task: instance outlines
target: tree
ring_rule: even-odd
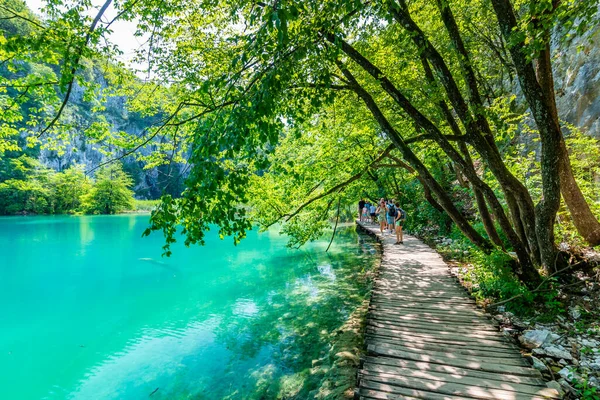
[[[54,189],[54,197],[55,211],[58,213],[64,213],[73,212],[81,208],[81,198],[89,193],[92,185],[87,178],[81,166],[73,166],[62,172],[56,174],[53,179]]]
[[[24,154],[15,154],[16,157],[6,157],[0,160],[0,214],[42,214],[54,212],[54,206],[52,186],[53,171],[44,167],[36,160]]]
[[[94,184],[88,194],[84,194],[81,199],[81,204],[83,209],[86,213],[97,214],[115,214],[124,211],[133,209],[133,193],[130,189],[133,183],[132,179],[128,175],[124,173],[120,164],[114,163],[109,166],[103,167],[97,171]]]

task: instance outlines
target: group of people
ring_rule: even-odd
[[[396,244],[403,244],[403,224],[406,219],[406,213],[394,199],[389,199],[381,198],[377,204],[364,199],[361,199],[358,204],[359,214],[359,220],[362,222],[369,222],[374,224],[379,223],[382,235],[386,234],[388,229],[391,234],[396,234]]]

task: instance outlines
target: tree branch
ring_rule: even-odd
[[[388,155],[391,150],[395,147],[394,144],[390,144],[383,152],[383,153],[372,162],[365,167],[362,171],[354,175],[345,181],[338,184],[334,186],[328,190],[312,198],[303,204],[299,207],[292,213],[287,216],[286,221],[288,221],[292,218],[299,214],[304,208],[312,203],[333,193],[345,187],[351,183],[361,178],[363,174],[375,164],[380,161]]]
[[[340,209],[340,205],[341,197],[338,197],[337,214],[336,218],[336,222],[334,228],[331,239],[326,250],[327,253],[335,237],[339,220]]]
[[[79,47],[76,57],[70,71],[70,78],[65,96],[57,113],[47,126],[38,134],[38,138],[42,136],[59,120],[69,100],[75,80],[75,75],[79,66],[79,63],[83,54],[84,48],[88,45],[92,35],[96,28],[96,26],[113,0],[106,0],[91,24],[85,37],[83,45]]]

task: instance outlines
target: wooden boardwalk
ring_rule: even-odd
[[[560,398],[558,391],[546,387],[539,371],[532,368],[512,342],[500,333],[495,322],[485,315],[452,276],[440,255],[416,238],[405,235],[404,245],[394,245],[395,235],[380,236],[379,227],[358,223],[365,231],[378,237],[383,246],[382,261],[378,276],[375,280],[367,322],[367,355],[361,363],[356,399],[432,399],[535,399]]]

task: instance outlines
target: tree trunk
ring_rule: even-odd
[[[388,157],[397,163],[399,167],[403,168],[411,173],[415,174],[416,179],[420,182],[423,188],[425,198],[431,206],[441,213],[445,212],[443,208],[435,199],[431,194],[431,190],[424,179],[415,171],[415,169],[398,158],[388,154]]]
[[[351,73],[343,65],[339,65],[340,69],[344,75],[351,83],[355,91],[364,102],[373,115],[380,126],[385,133],[401,152],[405,160],[415,169],[438,199],[439,204],[450,217],[465,236],[474,244],[485,252],[490,252],[493,246],[474,229],[456,207],[449,196],[431,174],[427,168],[409,148],[381,111],[370,94],[359,84]]]
[[[540,248],[541,262],[548,273],[553,269],[557,251],[554,239],[554,226],[556,215],[560,205],[560,189],[559,162],[561,154],[561,147],[562,135],[552,113],[549,100],[538,82],[532,63],[523,51],[521,42],[509,48],[518,76],[521,88],[530,107],[540,133],[541,145],[541,154],[542,188],[543,198],[536,207],[536,231]],[[510,0],[492,0],[492,4],[499,22],[502,33],[508,42],[517,27],[517,20]]]
[[[421,114],[403,94],[384,76],[380,70],[348,43],[330,34],[328,40],[341,46],[342,51],[352,59],[366,71],[379,81],[382,87],[413,120],[418,126],[428,132],[450,158],[453,161],[459,164],[465,174],[472,184],[482,191],[489,202],[502,227],[518,255],[522,270],[529,279],[537,274],[527,251],[512,228],[499,201],[489,186],[478,177],[472,165],[467,165],[460,155],[431,121]],[[441,196],[431,182],[427,181],[430,187],[439,199],[442,206],[452,217]],[[427,180],[426,176],[408,159],[409,155],[405,155],[405,159]],[[406,146],[411,155],[415,157],[403,140],[401,146]],[[462,227],[457,222],[458,228],[469,230],[465,227]],[[470,230],[474,230],[465,219]],[[449,198],[440,186],[442,193]],[[369,96],[363,88],[364,94]],[[436,180],[435,185],[439,186]],[[450,204],[455,207],[450,200]]]
[[[540,258],[540,250],[535,223],[535,210],[533,202],[526,187],[510,172],[504,163],[489,130],[489,125],[481,112],[474,118],[453,76],[441,55],[429,41],[423,32],[411,18],[405,0],[400,0],[400,6],[390,7],[391,16],[410,33],[410,37],[421,52],[431,63],[436,72],[441,83],[453,107],[466,129],[466,137],[480,155],[500,184],[507,199],[512,200],[508,203],[519,209],[510,208],[512,221],[517,225],[522,225],[531,258],[537,263]],[[481,106],[474,107],[480,109]]]
[[[504,244],[497,232],[493,222],[493,219],[488,209],[483,193],[477,187],[473,186],[473,190],[477,205],[479,214],[487,234],[492,242],[504,250],[505,249]],[[459,142],[459,148],[465,160],[465,162],[472,166],[473,164],[471,157],[468,151],[467,145],[463,142]]]
[[[493,243],[504,250],[504,245],[495,228],[493,221],[486,204],[485,199],[481,191],[477,188],[473,188],[473,190],[476,201],[479,214],[485,229],[488,236]]]
[[[596,217],[592,212],[574,177],[565,141],[561,133],[560,148],[560,170],[559,174],[560,180],[561,193],[572,217],[575,226],[578,232],[590,246],[595,246],[600,244],[600,223]],[[546,39],[545,49],[541,51],[536,66],[537,79],[542,89],[548,100],[548,104],[555,123],[560,131],[560,125],[554,90],[554,82],[551,63],[551,56],[548,33]]]
[[[493,243],[504,250],[504,244],[497,232],[487,206],[484,195],[477,187],[473,186],[473,191],[479,213],[486,232]],[[453,117],[445,102],[442,100],[437,104],[455,136],[461,136],[462,132]],[[435,85],[435,79],[428,62],[425,56],[420,55],[421,62],[425,72],[426,79],[430,84]],[[465,142],[458,140],[458,146],[466,163],[474,170],[473,162]],[[461,176],[460,171],[457,171],[457,176]],[[458,167],[455,163],[454,165]]]

